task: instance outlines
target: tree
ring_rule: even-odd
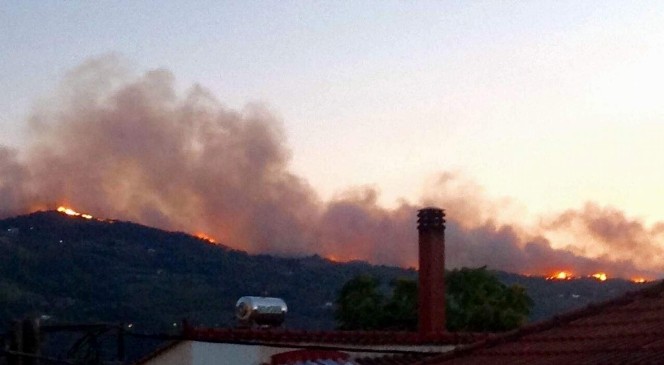
[[[382,307],[384,302],[384,296],[379,292],[378,287],[379,283],[377,279],[368,275],[360,275],[345,283],[340,292],[337,302],[337,309],[335,316],[339,324],[339,328],[346,330],[366,330],[379,328],[384,323]]]
[[[401,330],[410,330],[416,328],[418,319],[417,314],[417,284],[414,280],[398,279],[391,282],[392,291],[392,295],[383,307],[382,327],[386,329]]]
[[[446,274],[446,300],[447,328],[451,331],[503,331],[515,328],[525,323],[534,302],[529,298],[524,288],[517,285],[507,286],[498,281],[485,267],[475,269],[464,268],[452,270]]]
[[[501,283],[484,267],[474,269],[456,269],[446,273],[446,299],[447,329],[451,331],[504,331],[518,327],[526,321],[533,304],[523,287],[515,285],[509,287]],[[378,279],[365,275],[356,277],[344,285],[338,298],[336,316],[340,329],[370,329],[415,330],[417,326],[417,283],[411,280],[401,279],[391,282],[391,296],[387,297],[380,292]]]

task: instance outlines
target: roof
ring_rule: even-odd
[[[134,363],[143,364],[169,351],[184,341],[194,341],[218,343],[258,345],[289,348],[298,348],[302,350],[292,351],[283,358],[278,356],[274,361],[275,364],[294,364],[300,361],[307,361],[311,364],[331,364],[376,365],[395,365],[408,364],[437,355],[458,345],[475,343],[487,339],[490,335],[482,333],[438,333],[422,336],[415,332],[377,331],[313,331],[272,328],[216,328],[192,327],[185,323],[182,334],[170,342]],[[329,355],[339,353],[334,351],[358,351],[366,355],[348,361],[344,359]],[[368,355],[375,352],[374,356]]]
[[[353,359],[347,353],[335,350],[315,349],[301,349],[277,354],[272,356],[271,364],[276,365],[301,365],[299,364],[315,365],[407,365],[417,361],[432,357],[440,354],[440,352],[424,353],[419,353],[415,352],[400,354],[392,354],[373,356],[364,356]],[[136,365],[144,364],[184,342],[180,340],[178,341],[171,341],[134,363]],[[0,357],[0,365],[3,361]]]
[[[182,336],[189,340],[211,342],[238,343],[267,344],[296,344],[329,345],[373,346],[392,345],[399,346],[456,345],[474,343],[488,338],[490,334],[480,333],[455,333],[443,332],[422,336],[416,332],[376,331],[316,331],[277,329],[254,329],[186,327]]]
[[[366,356],[353,359],[348,353],[334,350],[318,350],[304,349],[302,350],[296,350],[273,355],[271,361],[271,365],[299,365],[303,364],[310,365],[405,365],[430,357],[436,354],[418,353],[376,356],[374,357]]]
[[[497,363],[502,364],[522,364],[557,365],[569,363],[581,364],[625,364],[664,363],[664,281],[660,283],[600,304],[590,305],[584,308],[498,336],[425,360],[421,364],[459,365]]]

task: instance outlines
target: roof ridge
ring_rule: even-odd
[[[456,332],[439,332],[423,335],[414,331],[363,331],[319,330],[313,331],[307,330],[276,328],[267,329],[245,328],[222,328],[185,326],[183,330],[183,337],[194,340],[203,341],[227,341],[231,339],[244,341],[263,340],[282,342],[312,342],[347,343],[360,341],[364,344],[386,344],[425,345],[473,343],[488,337],[488,333]]]

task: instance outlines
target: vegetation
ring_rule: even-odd
[[[533,304],[523,287],[517,285],[505,286],[483,267],[476,269],[468,269],[454,270],[446,274],[446,294],[447,326],[449,331],[503,331],[515,328],[524,323],[527,319]],[[341,289],[337,303],[336,317],[340,329],[370,330],[383,329],[415,330],[417,326],[417,283],[413,280],[396,280],[391,283],[391,296],[387,297],[380,291],[379,281],[370,276],[362,275],[349,280]]]
[[[513,329],[525,323],[532,309],[533,302],[522,286],[516,285],[506,286],[484,268],[470,269],[464,268],[447,273],[446,278],[447,326],[450,331],[489,331],[493,332]]]

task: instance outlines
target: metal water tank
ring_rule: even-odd
[[[284,321],[287,310],[287,306],[284,300],[280,298],[251,296],[244,296],[237,301],[235,313],[238,320],[242,325],[275,326],[281,325]]]

